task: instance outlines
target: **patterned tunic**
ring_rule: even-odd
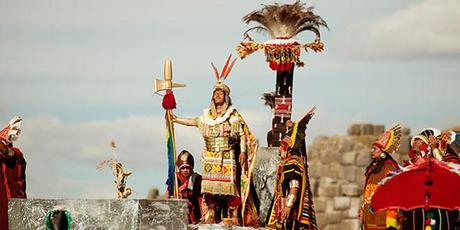
[[[238,183],[237,167],[238,155],[241,151],[245,151],[245,143],[243,136],[244,134],[242,125],[244,123],[235,108],[230,106],[224,115],[215,119],[212,119],[209,112],[209,109],[205,109],[202,116],[197,119],[198,128],[205,141],[205,147],[203,151],[201,159],[203,168],[202,175],[202,193],[206,193],[218,195],[240,196],[239,192]]]
[[[391,160],[385,160],[381,169],[378,171],[375,170],[375,165],[371,165],[368,169],[366,173],[366,178],[364,190],[363,195],[363,203],[362,207],[363,217],[362,223],[364,229],[386,229],[386,221],[387,213],[385,212],[372,213],[370,210],[370,200],[371,196],[375,191],[377,187],[379,182],[384,178],[385,178],[386,174],[392,171],[398,170],[398,166],[397,163]]]

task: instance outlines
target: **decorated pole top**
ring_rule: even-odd
[[[154,84],[154,92],[156,93],[160,91],[171,90],[174,88],[183,87],[187,86],[184,84],[176,83],[172,82],[172,61],[169,59],[165,59],[164,66],[164,80],[155,79]]]
[[[281,4],[263,5],[262,9],[253,11],[243,17],[243,21],[247,24],[253,22],[257,24],[243,32],[243,41],[236,47],[241,60],[259,49],[263,49],[270,69],[277,72],[276,77],[276,81],[275,92],[264,94],[271,96],[263,98],[270,100],[265,104],[270,105],[273,112],[272,129],[267,135],[268,147],[279,147],[282,139],[287,131],[286,122],[290,120],[292,112],[293,78],[294,67],[297,66],[301,67],[305,64],[300,60],[300,56],[302,48],[306,50],[310,49],[316,52],[320,52],[324,50],[324,45],[321,41],[320,27],[328,27],[326,23],[320,16],[313,13],[313,7],[305,7],[305,4],[298,1],[292,4]],[[262,43],[256,43],[248,33],[254,30],[261,32],[265,32],[270,35],[270,39]],[[295,36],[304,31],[311,31],[317,36],[313,42],[303,44]]]
[[[264,49],[267,61],[271,69],[275,71],[291,71],[294,64],[301,67],[305,64],[300,59],[301,48],[308,52],[308,48],[318,53],[324,50],[324,45],[321,41],[320,31],[320,27],[328,27],[326,23],[320,16],[313,13],[313,7],[306,8],[304,3],[298,1],[292,4],[281,4],[276,3],[272,5],[264,5],[262,9],[251,12],[243,17],[243,21],[248,24],[254,21],[257,25],[250,28],[243,33],[243,38],[248,41],[242,41],[237,48],[238,53],[241,59],[260,49]],[[256,43],[248,33],[253,30],[270,33],[271,39],[262,43]],[[307,30],[316,33],[316,39],[310,43],[303,44],[295,38],[296,35]]]
[[[164,80],[155,79],[154,82],[154,92],[157,93],[160,91],[166,91],[166,94],[163,98],[162,104],[163,108],[167,110],[176,108],[176,104],[174,96],[172,92],[173,87],[174,88],[183,87],[187,86],[185,84],[175,83],[172,80],[172,63],[170,59],[166,59],[164,65]]]

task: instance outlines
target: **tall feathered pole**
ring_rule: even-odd
[[[166,59],[164,65],[164,80],[155,79],[154,84],[154,89],[155,93],[165,90],[167,94],[163,95],[162,106],[165,110],[166,132],[167,151],[168,165],[168,178],[167,182],[168,186],[168,196],[177,200],[178,196],[177,177],[175,172],[176,150],[175,139],[174,126],[172,120],[172,109],[176,109],[176,103],[172,89],[179,87],[185,87],[185,84],[172,83],[172,63],[170,59]]]
[[[285,122],[291,119],[293,82],[293,74],[295,66],[301,67],[305,65],[300,59],[301,49],[312,50],[316,52],[320,52],[324,49],[324,45],[321,41],[320,36],[320,27],[324,27],[328,28],[326,23],[320,16],[313,14],[313,7],[306,8],[304,4],[298,1],[292,4],[282,4],[264,5],[261,10],[257,10],[250,13],[243,17],[243,21],[248,24],[254,21],[257,25],[245,31],[243,35],[246,40],[240,43],[237,48],[238,53],[241,59],[260,49],[264,49],[267,63],[272,70],[277,71],[272,124],[271,136],[269,146],[276,147],[280,145],[282,136],[286,131]],[[253,30],[267,32],[272,38],[264,43],[259,44],[252,39],[248,32]],[[295,38],[296,35],[307,30],[315,33],[316,37],[315,41],[311,43],[303,44]]]

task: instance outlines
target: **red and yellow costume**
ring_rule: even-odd
[[[268,216],[266,229],[305,229],[314,230],[318,229],[316,222],[316,217],[313,204],[311,189],[308,176],[308,168],[306,150],[305,135],[306,126],[311,117],[307,116],[297,123],[294,123],[293,128],[289,131],[289,135],[283,139],[280,149],[281,162],[278,166],[277,175],[275,183],[274,197],[272,203]],[[290,206],[289,217],[284,221],[282,217],[282,209]],[[289,191],[294,188],[297,190],[297,194],[293,194]]]
[[[437,160],[459,164],[460,160],[458,156],[450,146],[455,139],[456,133],[451,131],[443,132],[442,133],[438,130],[433,128],[426,128],[412,138],[411,143],[411,148],[408,154],[409,154],[410,161],[406,162],[406,165],[415,164],[419,158],[433,158],[433,160]],[[404,217],[402,223],[401,229],[406,230],[415,230],[422,229],[420,230],[433,229],[454,229],[459,214],[457,210],[449,210],[438,208],[432,208],[428,209],[420,208],[402,212]],[[439,143],[437,143],[433,148],[430,144],[430,137],[434,137],[433,136],[438,138]],[[432,186],[436,186],[435,182]],[[443,137],[445,134],[447,138]]]
[[[399,166],[395,160],[389,154],[394,152],[399,148],[401,135],[402,135],[401,128],[398,124],[396,126],[384,132],[372,145],[373,148],[377,148],[381,152],[380,156],[373,158],[373,159],[367,168],[365,174],[365,181],[363,195],[363,202],[361,211],[362,215],[362,223],[363,229],[371,230],[376,229],[386,229],[391,227],[397,230],[398,226],[397,219],[398,214],[397,210],[388,210],[385,212],[373,213],[370,208],[371,197],[379,185],[378,185],[381,180],[386,177],[389,172],[399,170]]]

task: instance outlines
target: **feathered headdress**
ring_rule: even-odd
[[[255,22],[261,25],[250,28],[244,34],[252,30],[266,31],[270,34],[272,38],[292,38],[298,34],[306,30],[310,30],[316,34],[317,38],[320,38],[319,26],[323,26],[328,28],[327,24],[320,16],[313,13],[313,7],[305,8],[305,4],[298,1],[293,4],[286,4],[280,5],[276,3],[272,5],[265,5],[261,10],[257,10],[250,13],[243,17],[243,21],[247,24],[251,22]]]
[[[223,81],[227,78],[233,67],[235,62],[236,62],[236,58],[235,57],[231,63],[230,62],[232,55],[230,54],[226,61],[226,62],[221,72],[219,74],[219,72],[215,65],[211,62],[217,82],[214,88],[218,87],[216,86],[224,85]]]
[[[219,72],[215,65],[211,62],[217,82],[216,83],[213,88],[213,92],[217,90],[223,90],[225,93],[225,110],[232,104],[230,96],[230,89],[225,83],[224,85],[224,80],[227,78],[231,71],[236,61],[235,57],[232,62],[231,59],[232,55],[230,54],[226,61],[225,65],[220,73]],[[210,111],[213,118],[217,117],[217,113],[213,99],[211,99]]]
[[[396,123],[396,125],[383,133],[371,146],[376,147],[380,149],[381,151],[386,152],[391,154],[395,152],[396,152],[400,145],[400,141],[402,136],[402,129],[400,125]]]
[[[19,133],[20,135],[21,130],[22,118],[18,116],[10,120],[10,121],[7,126],[0,131],[0,139],[4,141],[9,144],[17,140]]]
[[[303,62],[299,60],[301,46],[307,51],[311,49],[318,53],[324,49],[324,45],[320,39],[320,32],[319,30],[321,26],[328,28],[327,24],[320,16],[313,13],[313,7],[306,8],[304,4],[298,1],[293,4],[285,4],[281,5],[276,3],[272,5],[264,5],[262,9],[254,11],[243,17],[243,21],[247,24],[255,21],[258,25],[248,29],[243,34],[244,38],[250,40],[247,42],[241,42],[237,49],[239,54],[242,59],[259,49],[265,49],[266,57],[271,69],[278,71],[290,71],[295,63],[299,66],[303,66]],[[258,44],[252,40],[248,33],[252,30],[268,32],[272,39],[262,44]],[[298,40],[294,39],[295,35],[307,30],[311,31],[316,34],[316,40],[312,43],[302,45]]]

